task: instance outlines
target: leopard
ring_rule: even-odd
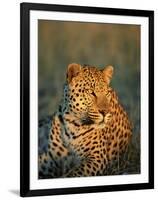
[[[47,147],[43,153],[40,152],[38,162],[39,178],[77,177],[88,176],[99,176],[106,174],[107,167],[109,163],[120,158],[127,149],[131,140],[132,132],[133,127],[127,113],[120,102],[117,93],[111,86],[111,82],[114,72],[114,67],[110,65],[106,66],[102,69],[95,66],[85,65],[81,65],[76,63],[68,64],[66,75],[66,81],[64,85],[64,90],[62,99],[57,110],[52,117],[49,118],[49,127],[46,122],[39,125],[44,130],[43,126],[47,126],[47,133],[48,143]]]

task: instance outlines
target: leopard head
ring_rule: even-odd
[[[86,66],[82,66],[74,63],[67,66],[67,80],[65,85],[64,94],[65,112],[69,112],[76,117],[84,124],[100,123],[103,122],[104,117],[109,111],[109,97],[110,99],[109,92],[110,88],[109,86],[113,73],[113,68],[112,66],[108,66],[101,70],[97,69],[96,67]]]

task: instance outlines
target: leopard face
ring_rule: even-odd
[[[113,67],[111,66],[106,67],[104,70],[98,70],[98,69],[94,67],[90,67],[86,66],[82,67],[80,65],[76,64],[71,64],[68,66],[67,75],[67,83],[65,86],[64,93],[65,112],[70,112],[82,122],[82,124],[99,124],[103,122],[104,122],[105,115],[109,112],[109,98],[110,100],[109,92],[110,88],[109,85],[113,72]]]

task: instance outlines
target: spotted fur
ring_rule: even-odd
[[[132,134],[132,129],[127,114],[119,102],[115,91],[110,87],[110,83],[113,73],[113,66],[106,66],[103,70],[99,70],[95,67],[87,66],[81,66],[78,64],[69,64],[67,71],[67,79],[64,88],[64,93],[62,102],[59,107],[59,108],[50,121],[50,127],[48,137],[48,146],[44,153],[39,155],[39,176],[40,178],[84,176],[90,176],[103,175],[106,171],[107,166],[110,161],[118,159],[127,148]]]

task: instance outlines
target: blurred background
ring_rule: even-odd
[[[47,20],[38,20],[38,78],[39,110],[39,120],[51,114],[55,111],[63,93],[63,85],[65,81],[66,69],[69,64],[75,62],[81,64],[87,64],[101,68],[107,65],[114,65],[114,75],[111,84],[116,91],[122,104],[125,108],[132,122],[134,127],[131,152],[130,163],[133,158],[133,167],[130,173],[139,173],[140,169],[140,25],[134,25],[109,24],[93,23],[67,22]]]

